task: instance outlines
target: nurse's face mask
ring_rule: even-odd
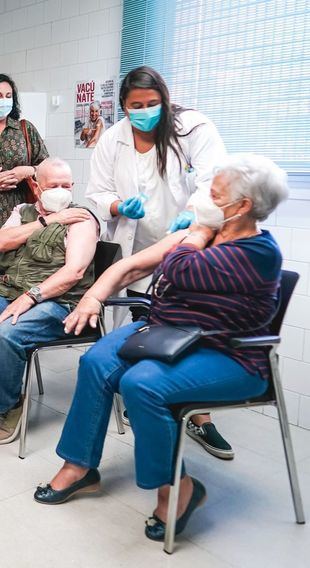
[[[144,132],[149,132],[153,130],[158,124],[161,118],[162,106],[163,105],[159,104],[154,106],[143,108],[138,109],[126,108],[131,124],[137,129]]]

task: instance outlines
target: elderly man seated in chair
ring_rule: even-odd
[[[5,271],[0,277],[0,444],[9,443],[17,437],[20,427],[22,408],[22,381],[27,355],[27,350],[39,342],[59,339],[65,337],[63,320],[77,304],[84,293],[94,283],[94,271],[93,260],[99,232],[98,222],[88,210],[72,203],[72,173],[68,164],[58,158],[50,158],[37,168],[36,196],[37,200],[35,204],[22,204],[17,206],[6,223],[0,231],[0,270]]]

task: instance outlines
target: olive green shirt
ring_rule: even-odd
[[[12,301],[31,288],[38,285],[61,269],[66,264],[66,252],[65,239],[69,226],[60,224],[55,222],[45,227],[35,230],[22,245],[16,249],[0,253],[0,270],[5,273],[0,276],[0,296]],[[54,301],[75,307],[83,295],[94,283],[94,259],[86,269],[82,278],[70,289],[61,296],[50,298]],[[22,224],[26,224],[37,220],[39,213],[36,209],[35,205],[25,204],[20,210]],[[77,207],[73,203],[70,207]]]
[[[6,127],[0,135],[0,165],[3,171],[10,170],[16,166],[37,165],[41,163],[49,154],[41,137],[34,125],[30,122],[26,120],[26,126],[31,146],[31,162],[28,161],[27,146],[21,126],[19,121],[8,117]],[[5,223],[15,206],[26,201],[26,184],[22,181],[15,189],[7,191],[0,191],[0,227]]]

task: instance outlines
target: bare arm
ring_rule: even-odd
[[[121,260],[108,268],[89,290],[85,294],[75,309],[65,320],[65,331],[68,333],[73,332],[77,335],[80,333],[88,322],[92,327],[96,327],[98,317],[100,310],[101,302],[105,301],[109,296],[139,279],[152,273],[162,260],[165,254],[174,246],[180,243],[188,233],[187,230],[181,230],[167,236],[159,242],[127,258]]]
[[[35,230],[42,228],[42,224],[37,220],[36,221],[18,226],[19,227],[4,228],[6,227],[0,229],[0,252],[5,252],[19,248],[23,244],[27,241],[28,237],[30,237]]]
[[[67,243],[65,265],[46,280],[39,284],[43,300],[45,300],[59,296],[73,287],[83,276],[94,255],[95,251],[98,234],[98,227],[95,220],[92,216],[89,220],[74,224],[70,228]],[[0,316],[0,323],[12,316],[12,324],[14,325],[17,321],[19,316],[29,310],[36,302],[26,294],[23,294],[10,303]]]
[[[97,125],[96,128],[92,135],[86,144],[86,148],[87,147],[95,146],[99,139],[103,126],[102,122],[100,120]]]
[[[0,228],[0,252],[4,252],[17,249],[26,242],[33,232],[39,229],[42,229],[42,225],[37,219],[36,221],[24,224],[17,227]],[[58,213],[54,213],[44,216],[47,225],[53,223],[68,224],[79,223],[90,218],[91,216],[87,210],[80,208],[70,208],[62,210]]]
[[[152,273],[162,260],[165,253],[169,251],[172,247],[180,242],[187,234],[187,230],[181,230],[164,238],[159,242],[127,258],[121,260],[108,268],[95,283],[85,295],[90,297],[94,297],[101,302],[106,300],[112,294],[126,287],[130,284]]]
[[[87,140],[87,136],[90,129],[88,128],[83,128],[81,133],[80,135],[80,139],[81,141],[85,141],[86,138]]]
[[[85,271],[94,257],[98,233],[98,226],[94,218],[90,216],[89,220],[73,224],[69,229],[67,241],[65,265],[39,285],[41,294],[44,300],[59,296],[71,289],[77,282],[83,278]]]

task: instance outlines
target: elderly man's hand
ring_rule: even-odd
[[[95,329],[97,325],[98,317],[100,313],[101,305],[100,301],[93,297],[88,296],[84,296],[80,301],[76,307],[73,312],[66,317],[63,322],[65,325],[65,333],[74,333],[75,335],[79,335],[85,326],[88,324]]]
[[[67,224],[69,225],[72,224],[88,220],[91,218],[91,215],[86,209],[73,207],[71,208],[64,209],[56,213],[51,213],[45,216],[45,219],[48,225],[52,223]]]
[[[15,325],[20,315],[21,315],[30,309],[35,305],[35,301],[26,294],[23,294],[15,300],[9,304],[0,316],[0,323],[1,323],[12,316],[12,325]]]

